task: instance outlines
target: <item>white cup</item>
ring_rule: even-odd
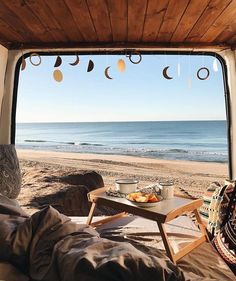
[[[163,198],[164,199],[172,199],[174,196],[174,185],[173,181],[160,181],[159,183],[159,187],[161,191],[161,195]]]
[[[115,180],[116,191],[117,190],[121,193],[127,194],[130,193],[135,192],[138,186],[138,182],[140,181],[133,179],[119,179]]]

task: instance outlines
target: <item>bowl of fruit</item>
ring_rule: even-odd
[[[135,192],[133,193],[129,193],[126,197],[126,199],[130,201],[133,204],[139,207],[148,208],[150,208],[156,206],[163,198],[159,195],[153,193]]]

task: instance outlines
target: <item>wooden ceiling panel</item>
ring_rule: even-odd
[[[148,46],[171,47],[180,46],[203,47],[217,45],[223,48],[236,43],[236,0],[0,0],[0,43],[10,48],[42,47],[49,48],[80,46],[100,47],[105,45],[109,48],[120,46]]]
[[[190,32],[186,40],[192,42],[201,42],[201,38],[204,34],[210,27],[220,15],[225,8],[230,4],[231,0],[211,0],[204,11],[199,19]]]
[[[147,0],[129,0],[128,3],[128,41],[131,42],[137,42],[141,41],[143,32],[144,23],[147,6]]]
[[[232,23],[236,21],[235,15],[236,5],[236,1],[232,1],[227,7],[220,15],[202,37],[201,40],[202,41],[208,42],[211,41],[215,41],[218,36],[223,32],[226,32],[233,28],[233,24]],[[235,23],[234,26],[235,28]]]
[[[14,42],[20,42],[24,40],[24,36],[23,38],[19,33],[14,30],[4,21],[0,19],[0,36],[1,40],[7,44],[11,41]]]
[[[60,24],[61,28],[67,36],[71,42],[83,42],[84,40],[82,35],[75,22],[69,9],[63,0],[55,0],[57,1],[52,0],[48,1],[49,0],[45,1],[48,7],[51,11],[58,23]]]
[[[170,0],[167,9],[161,26],[156,41],[160,42],[165,41],[170,41],[171,38],[176,28],[188,5],[189,1],[190,0],[180,0],[178,1],[174,0]]]
[[[112,35],[110,18],[107,5],[105,0],[87,0],[87,4],[90,11],[90,12],[97,35],[99,41],[104,42],[111,42],[112,40]]]
[[[120,1],[114,0],[109,0],[111,1],[107,1],[109,13],[110,13],[111,26],[112,30],[113,37],[113,41],[118,42],[122,42],[127,41],[127,30],[128,26],[127,22],[128,16],[128,5],[127,0],[118,0]]]
[[[14,0],[12,1],[5,1],[4,4],[20,19],[31,33],[39,40],[43,42],[52,41],[54,40],[53,36],[48,32],[42,24],[41,22],[28,7],[25,2],[17,1],[18,0]]]
[[[74,20],[79,27],[85,41],[90,41],[95,42],[98,40],[95,28],[87,5],[86,0],[79,0],[81,1],[75,0],[64,0],[68,7],[69,8]]]
[[[0,2],[0,19],[9,27],[9,31],[7,30],[6,29],[5,37],[10,39],[7,40],[11,43],[12,33],[17,33],[23,38],[21,42],[33,41],[37,41],[37,38],[18,17],[18,16],[6,7],[5,2],[1,1]]]
[[[191,30],[196,23],[207,6],[210,0],[201,0],[201,5],[199,5],[199,0],[191,0],[178,25],[171,39],[172,42],[183,42],[188,35]]]
[[[146,42],[155,42],[164,16],[165,15],[169,0],[164,0],[162,1],[158,0],[154,0],[152,1],[148,1],[148,4],[145,19],[142,40]]]
[[[44,0],[37,1],[33,0],[27,0],[26,4],[33,13],[39,18],[41,22],[44,27],[57,42],[64,41],[68,40],[68,38],[64,31],[60,26],[56,19],[54,17],[50,9],[48,9],[47,5],[46,5]]]

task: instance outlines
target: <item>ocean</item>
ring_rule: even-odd
[[[154,121],[152,122],[110,122],[66,123],[18,123],[16,130],[16,147],[22,149],[44,150],[70,152],[83,153],[108,154],[130,155],[144,157],[198,161],[211,162],[228,162],[226,121],[162,121],[158,122]]]

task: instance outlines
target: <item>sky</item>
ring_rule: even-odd
[[[63,81],[59,83],[53,79],[54,64],[57,56],[42,56],[42,63],[38,66],[33,66],[26,58],[26,69],[20,72],[17,106],[17,122],[76,122],[129,121],[153,121],[186,120],[225,120],[225,108],[223,78],[220,63],[217,61],[218,72],[213,71],[213,56],[169,55],[143,55],[141,63],[133,65],[125,55],[81,55],[79,64],[75,66],[68,65],[75,60],[75,54],[70,56],[61,56],[63,63],[59,68],[63,74]],[[199,68],[208,66],[210,73],[209,79],[203,81],[199,80],[196,75]],[[117,70],[117,61],[122,58],[126,63],[126,71],[122,73]],[[169,65],[168,74],[174,78],[169,81],[162,76],[162,69]],[[87,73],[87,65],[91,58],[95,66],[92,72]],[[104,69],[110,65],[109,74],[114,79],[108,80],[104,74]],[[180,67],[180,75],[178,78],[177,67],[178,63]]]

